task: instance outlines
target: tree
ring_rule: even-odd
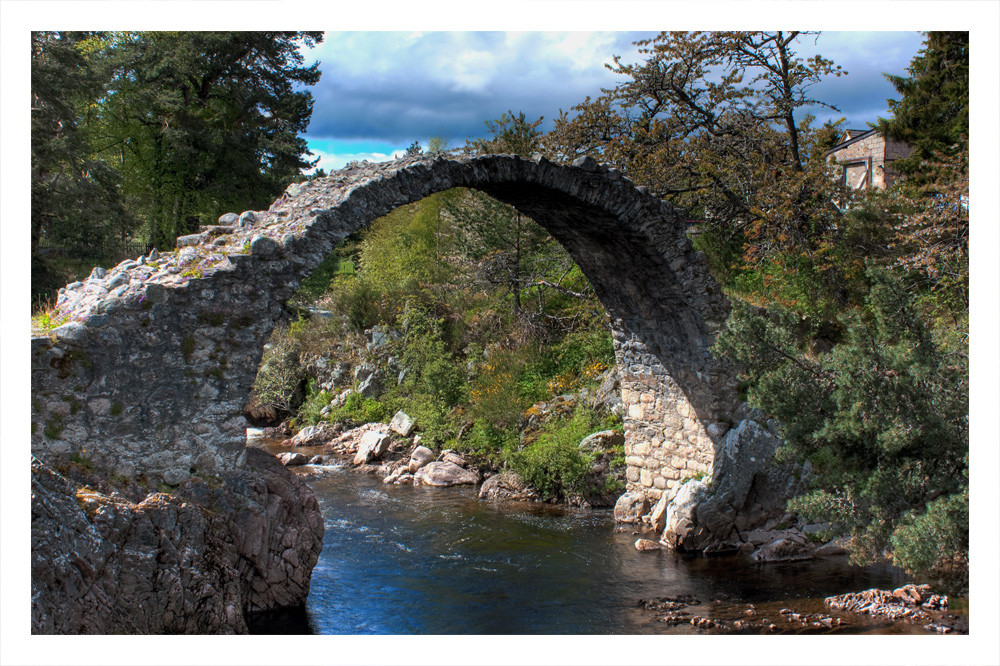
[[[968,32],[928,32],[921,50],[908,67],[909,77],[886,75],[901,95],[900,100],[888,100],[893,115],[887,119],[880,118],[876,127],[887,136],[906,142],[914,149],[907,158],[895,161],[893,165],[903,176],[890,202],[899,212],[892,247],[900,265],[910,271],[919,285],[939,292],[954,302],[950,306],[964,311],[968,304],[969,169],[968,165],[969,77]]]
[[[926,172],[922,163],[966,150],[969,131],[969,38],[967,32],[927,32],[922,49],[908,67],[909,77],[885,74],[901,97],[897,100],[887,100],[892,115],[889,119],[880,118],[876,125],[880,132],[891,138],[906,142],[914,149],[909,157],[894,163],[894,168],[913,179]]]
[[[450,202],[446,208],[456,222],[458,248],[473,262],[475,279],[481,283],[506,286],[515,320],[526,321],[521,295],[527,288],[533,288],[538,298],[539,307],[534,317],[544,318],[543,289],[554,289],[580,298],[585,295],[564,285],[564,279],[573,273],[574,264],[569,256],[545,230],[511,206],[478,192],[470,192],[461,199]],[[524,112],[508,111],[495,120],[485,122],[491,136],[467,141],[464,151],[469,154],[513,154],[526,157],[542,150],[542,132],[538,130],[543,118],[528,122]]]
[[[117,172],[102,161],[94,159],[86,126],[82,126],[81,110],[93,105],[103,95],[105,82],[101,72],[90,67],[82,45],[92,37],[87,33],[32,32],[31,37],[31,202],[32,296],[37,299],[65,284],[67,276],[60,267],[58,258],[96,263],[113,256],[132,223],[131,217],[124,209],[119,192],[120,178]]]
[[[498,119],[484,122],[492,135],[488,138],[471,139],[466,143],[465,152],[472,154],[513,154],[525,157],[529,157],[541,148],[542,133],[537,129],[543,120],[542,116],[532,122],[528,122],[523,111],[516,116],[509,110]]]
[[[824,77],[844,74],[839,67],[819,55],[806,60],[795,53],[796,42],[809,33],[777,32],[662,33],[654,39],[637,42],[645,61],[625,65],[618,57],[610,68],[625,81],[597,98],[574,107],[575,117],[563,113],[546,139],[552,154],[567,160],[585,151],[628,174],[631,178],[699,218],[717,250],[740,259],[737,269],[765,270],[769,268],[813,281],[813,288],[836,297],[843,280],[829,268],[820,271],[811,259],[836,236],[840,214],[829,202],[839,197],[838,185],[830,179],[816,143],[828,135],[814,131],[800,109],[812,105],[830,105],[808,95],[809,88]]]
[[[298,46],[322,42],[322,33],[292,32],[155,32],[151,33],[112,33],[93,45],[93,54],[115,72],[109,92],[94,109],[90,122],[98,128],[104,142],[100,155],[121,171],[130,208],[145,220],[151,241],[168,248],[178,235],[195,231],[198,223],[210,222],[222,212],[266,206],[302,170],[315,165],[304,158],[309,152],[300,134],[307,127],[312,107],[311,93],[297,87],[316,84],[320,76],[317,63],[307,67]]]
[[[921,575],[932,575],[968,558],[968,357],[942,344],[923,320],[917,296],[886,269],[868,269],[871,286],[864,306],[841,314],[845,338],[827,354],[815,354],[801,318],[779,306],[762,313],[737,303],[715,349],[744,368],[749,403],[778,418],[785,430],[784,456],[810,462],[814,475],[814,489],[790,502],[789,508],[813,520],[831,523],[852,536],[852,552],[858,562],[875,560],[890,545],[896,552],[896,562]],[[933,526],[942,539],[932,544],[921,544],[920,526]]]

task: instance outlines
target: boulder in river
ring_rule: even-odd
[[[414,476],[414,483],[435,486],[473,485],[479,482],[478,474],[463,468],[451,462],[435,461],[421,467]]]
[[[285,453],[281,453],[277,455],[278,460],[285,466],[295,466],[304,465],[309,463],[309,458],[302,453],[294,452],[287,452]]]
[[[795,530],[786,530],[776,534],[773,539],[753,552],[751,559],[755,562],[763,564],[768,563],[794,561],[813,559],[814,555],[814,549],[803,534]]]
[[[507,471],[493,476],[485,481],[479,491],[479,499],[484,500],[507,501],[537,501],[541,499],[537,490],[528,484],[515,472]]]
[[[643,493],[631,492],[626,492],[616,502],[614,510],[614,517],[617,523],[638,523],[641,517],[645,514],[648,509],[648,501]]]
[[[362,436],[357,453],[353,461],[355,465],[361,465],[380,458],[387,452],[390,444],[390,438],[388,434],[378,431],[369,431]]]
[[[422,467],[429,463],[435,458],[432,450],[426,447],[421,446],[417,446],[411,454],[408,466],[409,473],[414,474]]]
[[[299,431],[291,440],[291,446],[319,446],[325,444],[339,434],[339,429],[326,423],[323,423],[318,425],[308,426]]]

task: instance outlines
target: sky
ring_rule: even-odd
[[[655,36],[657,32],[556,32],[546,31],[490,32],[481,31],[383,32],[326,32],[324,42],[304,52],[308,62],[320,61],[321,81],[311,88],[316,104],[306,136],[311,151],[326,171],[336,170],[352,160],[382,161],[401,154],[414,140],[426,148],[429,137],[444,137],[452,148],[488,133],[485,121],[496,119],[505,111],[524,112],[529,121],[544,118],[541,129],[548,130],[561,110],[568,112],[588,96],[595,97],[622,79],[604,67],[619,55],[626,64],[642,60],[634,41]],[[847,70],[847,76],[829,77],[810,90],[814,97],[839,107],[839,113],[821,107],[812,109],[819,122],[844,117],[848,128],[867,128],[867,123],[888,114],[887,99],[897,95],[882,73],[905,75],[907,66],[920,49],[924,37],[917,31],[887,31],[883,32],[833,32],[800,37],[797,49],[804,58],[819,53]]]

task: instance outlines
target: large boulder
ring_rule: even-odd
[[[405,437],[409,437],[412,433],[416,426],[415,421],[400,409],[393,417],[389,425],[390,429]]]
[[[434,460],[434,454],[432,450],[423,446],[417,446],[411,454],[407,469],[409,473],[414,474],[422,467]]]
[[[613,430],[606,430],[591,434],[579,442],[578,448],[582,451],[594,453],[604,452],[614,448],[624,445],[624,435]]]
[[[668,494],[664,493],[655,504],[649,514],[649,522],[654,532],[660,533],[664,530],[666,523],[667,509],[670,503],[670,498]]]
[[[661,541],[673,549],[681,551],[688,551],[697,549],[702,543],[701,539],[702,531],[699,527],[695,516],[697,507],[709,497],[708,485],[702,480],[691,479],[684,483],[669,502],[664,518],[664,531]]]
[[[429,463],[418,470],[414,477],[414,484],[420,484],[434,486],[473,485],[479,482],[479,478],[477,473],[463,468],[451,462],[436,461]]]
[[[649,507],[648,500],[644,494],[636,492],[626,492],[617,501],[614,508],[614,517],[617,523],[638,523]]]
[[[368,431],[363,435],[359,444],[357,453],[353,461],[355,465],[362,465],[374,460],[380,459],[388,450],[391,442],[389,435],[383,432],[377,431]]]
[[[323,423],[313,426],[308,426],[299,431],[291,440],[291,446],[320,446],[326,444],[340,433],[339,429],[327,423]]]
[[[623,411],[623,404],[621,398],[620,385],[618,375],[615,368],[610,368],[602,377],[602,381],[599,387],[595,393],[592,405],[595,411],[604,411],[618,415],[621,415]]]
[[[787,501],[804,486],[806,469],[790,464],[777,464],[774,453],[782,441],[755,420],[747,419],[728,431],[722,440],[716,453],[711,480],[687,481],[670,500],[663,533],[663,542],[680,551],[722,552],[739,550],[745,546],[746,536],[768,522],[784,515]]]
[[[768,542],[752,553],[751,558],[755,563],[772,563],[813,559],[815,549],[801,532],[794,530],[787,530],[778,533]]]
[[[286,467],[293,466],[298,466],[308,464],[309,458],[302,453],[294,452],[285,452],[277,455],[278,460]]]
[[[486,480],[482,485],[479,492],[479,499],[483,500],[506,501],[539,501],[541,498],[537,490],[528,484],[515,472],[508,471],[495,475]]]

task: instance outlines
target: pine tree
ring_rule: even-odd
[[[911,177],[920,177],[923,162],[943,156],[953,156],[967,148],[969,129],[969,38],[967,32],[928,32],[922,49],[908,67],[909,77],[885,75],[901,96],[898,100],[887,100],[893,116],[888,119],[879,118],[877,128],[888,137],[905,142],[913,148],[913,152],[907,159],[894,162],[894,168]]]
[[[32,296],[37,300],[65,284],[73,266],[82,262],[86,269],[112,256],[132,223],[119,196],[120,177],[117,172],[102,161],[94,159],[83,112],[103,96],[105,81],[100,70],[91,66],[83,45],[94,36],[87,33],[33,32],[31,36],[31,203]]]

